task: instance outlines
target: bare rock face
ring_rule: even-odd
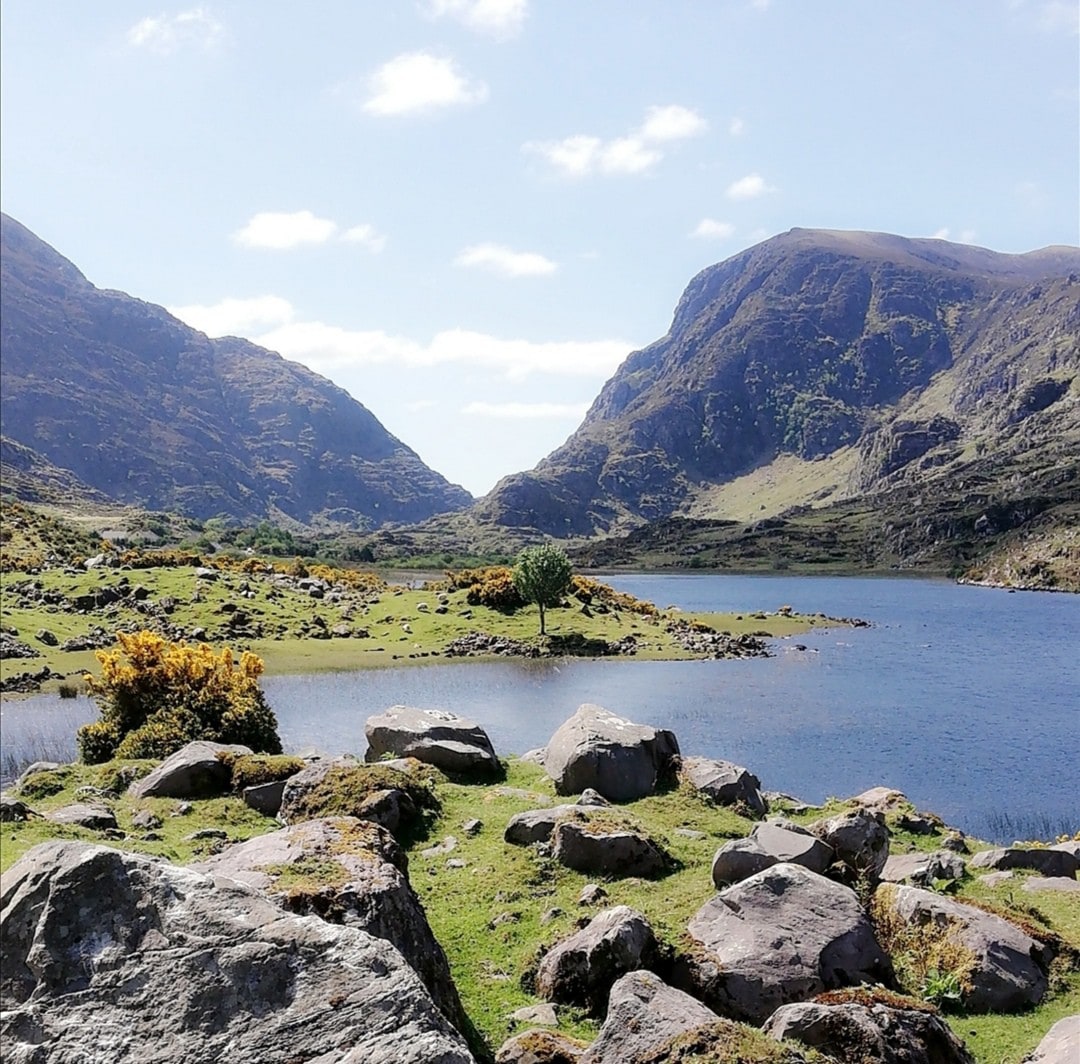
[[[611,989],[607,1015],[597,1038],[581,1059],[581,1064],[641,1064],[656,1059],[656,1053],[678,1035],[715,1022],[717,1015],[688,995],[667,985],[651,972],[637,971],[624,976]]]
[[[379,715],[369,717],[365,725],[368,748],[365,759],[373,763],[388,754],[398,757],[411,757],[450,773],[498,774],[499,762],[489,738],[478,723],[442,710],[396,705]]]
[[[461,1037],[438,1011],[416,974],[392,945],[357,928],[336,927],[320,919],[287,914],[251,887],[145,857],[85,843],[49,842],[30,850],[0,881],[0,920],[5,948],[0,966],[0,1002],[5,1060],[14,1064],[79,1064],[88,1060],[204,1064],[225,1059],[287,1064],[302,1046],[305,1057],[347,1064],[463,1064],[474,1061]]]
[[[867,878],[872,883],[879,879],[889,855],[889,832],[882,813],[861,809],[817,822],[810,826],[811,832],[830,846],[850,878]]]
[[[767,807],[761,792],[760,780],[745,768],[730,762],[699,757],[690,757],[682,759],[680,776],[701,793],[719,805],[731,805],[740,804],[746,807],[753,816],[760,817],[765,815]]]
[[[1032,938],[1011,922],[977,908],[916,887],[887,885],[878,889],[887,892],[882,899],[902,920],[915,925],[934,925],[944,931],[951,927],[958,942],[970,952],[973,966],[970,975],[972,989],[964,998],[965,1007],[973,1011],[1012,1012],[1038,1004],[1046,993],[1048,969],[1054,950]]]
[[[625,720],[603,707],[584,703],[570,719],[559,726],[544,751],[544,768],[553,780],[557,794],[578,794],[590,787],[612,802],[629,802],[653,793],[657,785],[674,771],[674,759],[679,755],[679,744],[672,732]]]
[[[356,927],[393,944],[417,973],[443,1014],[460,1030],[464,1029],[465,1017],[444,951],[433,935],[421,902],[408,883],[406,856],[387,830],[365,820],[345,817],[309,821],[229,847],[226,851],[190,867],[205,873],[232,878],[256,888],[293,913],[317,915],[333,923]]]
[[[660,845],[644,833],[629,829],[602,829],[583,820],[563,820],[556,825],[553,835],[553,855],[555,860],[567,867],[584,874],[619,877],[636,876],[648,878],[662,875],[671,868],[671,858]]]
[[[1080,1014],[1064,1018],[1055,1023],[1033,1052],[1025,1060],[1025,1064],[1074,1064],[1080,1054]]]
[[[536,974],[536,992],[546,1000],[582,1006],[597,1014],[603,1014],[611,986],[623,975],[649,966],[655,958],[657,945],[651,926],[643,915],[626,906],[618,906],[599,913],[586,927],[558,943],[543,958]]]
[[[834,852],[830,846],[800,827],[770,821],[756,825],[749,836],[727,842],[715,854],[712,867],[712,880],[718,889],[743,880],[779,863],[797,864],[819,873],[824,873],[834,859]]]
[[[230,782],[230,768],[217,756],[222,753],[250,755],[254,752],[246,746],[205,741],[193,741],[174,753],[146,776],[130,785],[129,792],[135,798],[161,797],[198,798],[219,795],[228,790]]]
[[[876,940],[870,923],[854,891],[800,866],[783,862],[720,892],[700,909],[687,926],[690,935],[705,952],[699,959],[694,981],[704,1000],[721,1014],[759,1024],[781,1005],[807,999],[826,990],[865,983],[889,982],[892,968]]]
[[[930,1011],[891,1008],[881,1004],[869,1006],[855,1003],[829,1004],[808,1002],[783,1005],[764,1024],[763,1031],[777,1040],[794,1040],[829,1055],[842,1064],[862,1064],[869,1060],[879,1064],[974,1064],[974,1058],[939,1015]]]

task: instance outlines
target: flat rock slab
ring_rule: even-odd
[[[780,863],[720,892],[697,912],[688,925],[689,935],[706,951],[698,972],[703,999],[723,1015],[759,1024],[781,1005],[809,998],[826,990],[865,983],[889,982],[892,967],[874,937],[873,928],[854,891],[796,864]]]
[[[1053,952],[1049,947],[1033,939],[1009,921],[974,907],[919,888],[901,885],[888,885],[878,889],[888,892],[883,899],[902,920],[915,925],[935,924],[940,927],[952,926],[958,942],[972,952],[973,966],[970,976],[973,988],[964,998],[965,1007],[973,1011],[1013,1012],[1038,1004],[1046,993],[1047,973]]]
[[[879,1064],[974,1064],[974,1059],[940,1015],[927,1011],[891,1008],[882,1005],[806,1003],[784,1004],[764,1024],[763,1031],[777,1040],[792,1040],[827,1054],[842,1064],[863,1064],[866,1060]]]
[[[1075,1064],[1080,1057],[1080,1014],[1063,1018],[1055,1023],[1033,1052],[1025,1060],[1025,1064]]]
[[[742,804],[754,817],[764,816],[767,808],[758,777],[742,766],[723,760],[716,760],[700,757],[688,757],[681,760],[680,777],[702,794],[717,804],[726,805]]]
[[[1065,893],[1080,893],[1080,881],[1065,877],[1053,877],[1033,876],[1026,879],[1021,888],[1028,893],[1054,892]]]
[[[160,797],[193,798],[211,797],[225,793],[230,786],[231,772],[218,756],[221,752],[239,755],[250,755],[254,752],[246,746],[205,741],[197,741],[188,744],[173,754],[147,775],[131,784],[129,794],[136,798]]]
[[[674,760],[679,754],[678,744],[673,732],[631,722],[602,707],[592,704],[582,704],[572,717],[558,728],[545,748],[544,767],[560,795],[578,794],[590,787],[609,800],[619,802],[635,800],[654,793],[658,784],[674,772]]]
[[[1036,871],[1045,876],[1075,878],[1078,865],[1077,858],[1069,850],[1046,847],[1008,847],[988,850],[975,854],[971,859],[971,867],[979,869],[986,868],[998,870],[1025,869]]]
[[[368,748],[365,759],[372,763],[388,755],[402,758],[411,757],[450,773],[495,773],[499,771],[499,762],[488,736],[478,723],[443,710],[397,705],[376,716],[369,717],[365,725]]]
[[[105,830],[116,829],[118,825],[114,812],[105,805],[96,803],[75,803],[44,813],[45,818],[55,823],[79,826],[95,830]]]
[[[768,821],[757,825],[747,838],[732,840],[720,848],[714,857],[712,868],[713,883],[718,889],[743,880],[779,863],[798,864],[820,874],[826,871],[834,859],[834,852],[830,846],[800,827]]]
[[[929,886],[935,881],[961,879],[966,871],[965,861],[958,855],[947,850],[940,850],[933,853],[915,853],[889,856],[882,870],[880,878],[886,882],[909,882],[915,885],[925,887]]]
[[[4,943],[0,1028],[7,1060],[15,1064],[73,1064],[89,1061],[186,1064],[227,1059],[287,1064],[302,1046],[306,1059],[348,1064],[469,1064],[473,1059],[464,1041],[435,1006],[417,976],[392,945],[357,928],[334,926],[316,917],[289,915],[249,886],[145,857],[85,843],[49,842],[31,849],[0,881],[0,921]]]

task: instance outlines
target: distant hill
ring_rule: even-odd
[[[318,526],[378,527],[388,522],[410,522],[469,506],[472,496],[427,467],[412,450],[388,432],[369,410],[335,385],[300,365],[239,338],[211,340],[158,307],[120,292],[97,289],[69,262],[14,219],[2,216],[2,332],[0,336],[0,412],[4,437],[4,482],[16,485],[20,498],[32,497],[38,481],[53,495],[58,485],[79,492],[83,486],[116,501],[162,511],[174,510],[202,519],[223,513],[242,520],[269,519]]]
[[[667,546],[694,527],[699,551],[705,523],[724,520],[744,523],[836,506],[839,521],[857,511],[867,537],[867,564],[909,564],[930,556],[950,566],[957,560],[948,545],[1031,526],[1042,535],[1080,509],[1080,248],[1056,247],[1015,256],[964,245],[870,233],[794,229],[703,271],[689,283],[666,336],[629,357],[603,388],[578,431],[531,471],[506,477],[472,511],[477,521],[564,537],[622,534],[654,523]],[[599,548],[595,560],[626,560],[627,555]],[[648,528],[629,542],[648,542]],[[850,542],[837,560],[852,559]]]

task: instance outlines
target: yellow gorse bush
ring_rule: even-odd
[[[100,704],[102,719],[80,728],[78,735],[80,754],[86,762],[95,763],[115,757],[162,758],[195,739],[247,745],[260,752],[280,753],[276,719],[257,683],[264,664],[257,655],[244,651],[237,662],[230,647],[217,651],[205,644],[172,643],[154,632],[142,631],[132,634],[118,633],[118,648],[96,652],[101,665],[101,677],[86,676],[87,688]]]

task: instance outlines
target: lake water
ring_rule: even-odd
[[[1080,829],[1080,756],[1080,596],[1002,591],[922,579],[693,575],[621,576],[608,582],[645,599],[690,610],[773,610],[785,603],[800,611],[864,617],[875,625],[869,629],[837,629],[775,642],[773,659],[717,662],[639,662],[631,660],[472,663],[264,679],[287,750],[312,745],[331,752],[364,752],[364,719],[398,702],[446,709],[479,720],[501,753],[520,752],[539,745],[583,702],[596,702],[633,719],[674,730],[684,753],[726,758],[752,768],[766,789],[782,790],[814,803],[884,784],[904,791],[912,800],[972,834],[1004,841]],[[95,715],[92,703],[43,696],[2,706],[3,761],[9,766],[46,734],[69,736],[77,725]]]

